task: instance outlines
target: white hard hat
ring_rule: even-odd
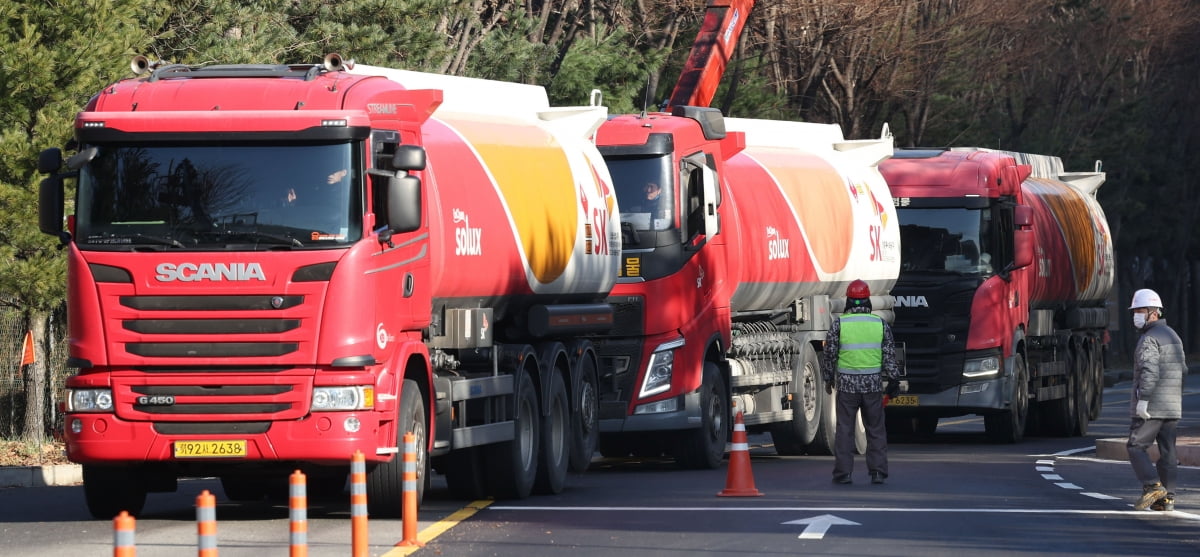
[[[1158,308],[1162,308],[1163,306],[1161,298],[1156,292],[1150,289],[1139,289],[1134,293],[1131,304],[1130,309],[1145,308],[1149,307]]]

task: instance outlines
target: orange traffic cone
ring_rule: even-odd
[[[750,458],[746,433],[742,412],[739,411],[736,415],[730,451],[726,488],[716,495],[721,496],[759,496],[764,495],[755,488],[754,482],[750,466]]]

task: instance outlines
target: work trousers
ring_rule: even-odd
[[[1139,417],[1132,417],[1131,430],[1127,446],[1130,461],[1136,476],[1143,485],[1161,482],[1169,494],[1174,495],[1177,470],[1176,442],[1178,419],[1152,419],[1145,420]],[[1153,465],[1147,450],[1151,444],[1157,442],[1159,457]]]
[[[866,432],[867,448],[865,458],[868,472],[879,472],[886,478],[888,474],[887,449],[887,440],[882,401],[882,393],[856,393],[838,392],[836,409],[835,460],[833,474],[835,478],[849,477],[854,469],[856,414],[861,410],[863,422]]]

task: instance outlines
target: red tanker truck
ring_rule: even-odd
[[[899,231],[891,196],[875,165],[892,153],[892,139],[844,141],[838,126],[725,118],[716,109],[679,105],[669,113],[617,116],[600,126],[596,139],[612,174],[621,209],[622,255],[621,275],[608,300],[616,309],[616,326],[594,341],[601,360],[600,451],[606,456],[669,454],[686,468],[718,467],[725,448],[731,410],[743,413],[748,431],[771,431],[779,453],[830,452],[833,440],[833,406],[822,385],[817,355],[834,313],[842,309],[846,285],[857,278],[869,282],[876,308],[890,317],[888,293],[899,272]]]
[[[1102,171],[1065,173],[1060,158],[973,148],[899,150],[880,166],[896,204],[901,233],[901,272],[895,288],[895,338],[906,345],[905,392],[889,403],[887,419],[891,433],[931,435],[939,418],[969,414],[983,414],[987,435],[1000,442],[1019,442],[1026,433],[1065,436],[1086,434],[1089,420],[1097,418],[1102,399],[1104,355],[1108,341],[1109,310],[1106,306],[1114,278],[1112,242],[1104,214],[1094,195],[1105,179]]]
[[[561,490],[573,455],[590,455],[596,444],[597,358],[587,336],[610,328],[615,314],[606,299],[615,282],[621,247],[612,180],[590,137],[606,115],[603,107],[549,108],[542,88],[471,80],[431,89],[378,75],[350,74],[341,58],[331,54],[323,64],[181,66],[134,59],[136,77],[115,83],[96,94],[75,120],[76,153],[64,160],[59,148],[43,151],[40,227],[62,239],[68,263],[69,362],[77,371],[66,381],[65,430],[68,457],[82,465],[87,506],[97,519],[141,510],[148,492],[173,491],[180,477],[215,476],[233,501],[284,494],[291,470],[306,471],[311,495],[342,491],[351,457],[360,451],[367,461],[369,506],[375,516],[401,512],[403,435],[413,431],[418,444],[418,491],[423,494],[431,461],[458,494],[509,497]],[[64,180],[77,181],[72,213],[64,222]]]

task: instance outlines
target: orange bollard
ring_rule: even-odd
[[[369,548],[368,539],[368,519],[366,485],[365,457],[361,451],[355,451],[351,463],[351,516],[352,538],[352,557],[367,557]]]
[[[196,502],[197,513],[198,557],[217,557],[218,553],[216,535],[215,496],[207,490],[203,490],[197,497]]]
[[[307,517],[306,475],[297,469],[290,477],[289,482],[290,553],[290,557],[307,557],[307,534],[308,530]]]
[[[403,521],[402,519],[403,539],[397,546],[412,546],[421,547],[426,545],[419,541],[417,531],[417,455],[416,438],[414,434],[410,432],[404,435],[404,441],[405,447],[403,456],[402,479],[403,498],[402,505]]]
[[[114,546],[113,557],[136,557],[135,531],[135,518],[129,515],[127,511],[120,511],[122,512],[113,519],[114,531]]]
[[[754,482],[750,466],[750,458],[748,448],[748,442],[742,412],[739,411],[736,416],[730,451],[726,488],[716,495],[721,496],[760,496],[763,494],[755,488]]]

